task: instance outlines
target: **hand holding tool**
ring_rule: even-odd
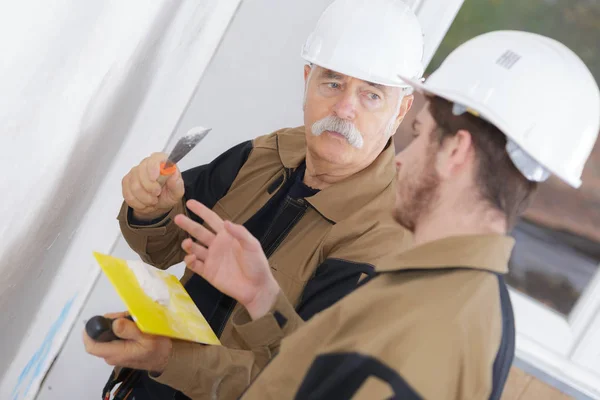
[[[170,176],[176,172],[176,164],[196,146],[199,142],[203,140],[212,128],[205,128],[197,127],[191,129],[186,135],[180,138],[169,155],[166,162],[161,164],[160,175],[157,181],[162,186]]]

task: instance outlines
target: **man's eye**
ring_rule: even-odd
[[[380,98],[380,96],[374,93],[369,93],[368,96],[371,100],[379,100]]]
[[[340,88],[340,84],[335,82],[330,82],[332,83],[328,83],[327,86],[333,89],[337,89]]]

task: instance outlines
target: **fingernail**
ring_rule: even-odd
[[[119,319],[118,319],[114,321],[112,327],[114,333],[117,334],[121,331],[121,323]]]

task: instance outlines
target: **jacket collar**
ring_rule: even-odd
[[[508,264],[515,240],[510,236],[490,234],[488,235],[476,235],[454,236],[441,239],[416,246],[392,258],[385,264],[377,267],[377,272],[390,272],[411,269],[438,269],[462,267],[488,271],[503,274],[508,273]]]
[[[315,195],[305,199],[322,215],[335,223],[341,221],[359,210],[388,188],[395,178],[395,170],[393,162],[395,152],[391,138],[385,148],[370,166],[343,181],[339,182],[324,189]],[[306,150],[305,127],[299,127],[281,132],[277,135],[277,145],[282,164],[287,168],[297,168],[306,157]]]

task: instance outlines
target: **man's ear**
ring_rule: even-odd
[[[438,172],[449,177],[462,171],[474,161],[475,155],[471,133],[467,130],[461,129],[453,136],[445,138],[438,154],[438,162],[443,170]]]
[[[304,66],[304,74],[305,86],[308,82],[308,78],[310,74],[311,70],[312,69],[310,65],[308,65],[308,64]]]
[[[305,111],[308,89],[309,81],[311,73],[315,67],[314,65],[308,65],[308,64],[304,66],[304,79],[305,83],[304,90],[304,96],[302,106],[302,110]]]
[[[397,119],[398,123],[401,123],[411,108],[413,104],[414,100],[414,96],[411,94],[412,95],[407,95],[403,97],[399,112]]]

